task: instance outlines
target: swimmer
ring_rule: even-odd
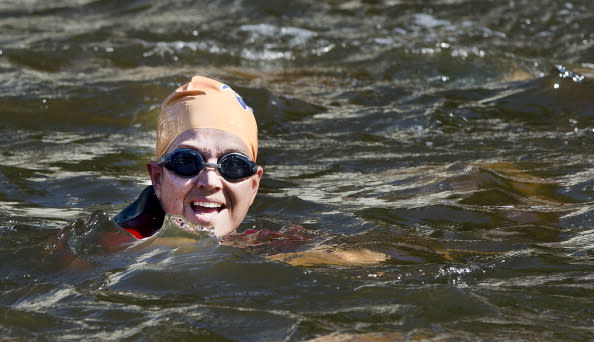
[[[227,85],[206,77],[194,76],[189,82],[179,87],[164,100],[158,120],[155,158],[146,164],[152,185],[147,187],[136,200],[113,218],[118,225],[139,239],[151,237],[161,229],[167,214],[187,220],[189,224],[177,224],[187,230],[207,231],[225,244],[245,247],[245,244],[264,244],[279,246],[270,240],[282,241],[280,246],[307,244],[315,234],[299,227],[291,227],[288,231],[274,232],[249,230],[239,234],[234,233],[245,217],[256,196],[264,169],[256,163],[258,151],[258,137],[257,124],[253,111],[240,96]],[[339,250],[325,246],[315,246],[309,251],[300,251],[282,256],[283,252],[277,250],[273,259],[297,265],[330,264],[341,265],[369,264],[384,261],[388,256],[366,250]],[[174,239],[168,244],[175,245],[183,239]]]
[[[163,101],[158,121],[155,159],[146,164],[152,185],[146,188],[134,202],[114,217],[114,221],[137,238],[149,237],[158,231],[163,224],[165,213],[183,217],[197,227],[210,232],[219,238],[233,233],[243,220],[255,198],[264,169],[256,164],[258,147],[257,126],[253,111],[236,92],[227,85],[206,77],[194,76],[189,82],[179,87]]]

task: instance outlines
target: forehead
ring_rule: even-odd
[[[247,156],[251,155],[250,151],[244,141],[235,134],[222,130],[210,128],[197,128],[184,131],[174,139],[167,152],[170,152],[181,147],[188,147],[216,156],[231,152],[238,152]]]

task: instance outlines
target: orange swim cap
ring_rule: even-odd
[[[227,85],[206,77],[194,76],[189,82],[179,87],[164,100],[158,121],[156,151],[156,158],[159,159],[167,150],[174,139],[184,131],[197,128],[210,128],[223,130],[236,135],[244,141],[251,152],[250,159],[256,161],[258,147],[257,126],[253,111],[243,100],[240,96]]]

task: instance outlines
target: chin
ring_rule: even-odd
[[[234,232],[235,230],[233,227],[232,229],[221,227],[215,227],[214,232],[215,236],[220,238],[228,235]]]

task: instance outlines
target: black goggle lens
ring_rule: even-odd
[[[245,157],[241,155],[237,154],[227,154],[219,160],[221,174],[230,179],[241,179],[250,176],[255,173],[255,164],[252,166],[253,163]]]
[[[205,166],[218,168],[222,176],[229,180],[239,180],[253,175],[257,170],[257,165],[242,154],[236,153],[230,153],[225,155],[220,158],[217,164],[205,163],[204,159],[200,153],[192,149],[184,148],[165,155],[159,161],[159,165],[163,166],[179,175],[183,177],[192,177],[198,174]]]

